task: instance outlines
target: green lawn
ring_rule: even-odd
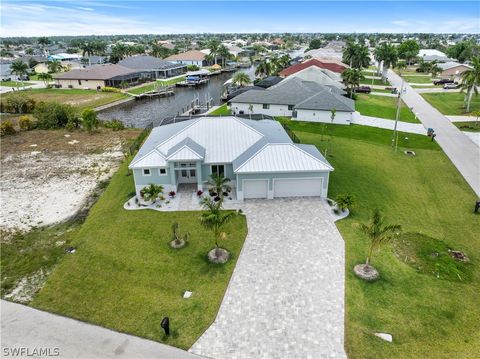
[[[95,107],[129,97],[126,94],[113,92],[102,92],[94,90],[72,89],[58,89],[52,88],[50,89],[36,89],[21,91],[27,96],[34,99],[37,102],[57,102],[69,104],[77,106],[82,109],[88,107]],[[13,93],[8,93],[2,96],[2,101],[6,100]]]
[[[395,119],[396,113],[397,98],[393,97],[379,96],[364,94],[358,94],[356,102],[356,110],[362,114],[368,116],[378,117],[388,119]],[[403,102],[400,113],[400,121],[415,123],[419,123],[419,121],[415,119],[415,116],[409,108]]]
[[[461,131],[472,132],[480,132],[480,121],[478,122],[453,122],[454,125],[458,127]]]
[[[390,86],[390,84],[388,81],[384,81],[381,79],[373,79],[366,78],[362,80],[361,79],[360,85],[375,85],[386,86]],[[372,84],[372,79],[373,81],[373,83]]]
[[[409,76],[405,75],[403,76],[402,76],[405,81],[409,83],[430,84],[431,84],[433,80],[432,79],[430,76]]]
[[[123,203],[134,194],[133,177],[127,175],[127,166],[125,162],[114,176],[104,194],[92,208],[85,222],[71,240],[71,245],[77,247],[77,252],[63,258],[32,303],[34,307],[68,316],[116,330],[163,342],[186,349],[205,331],[215,318],[247,232],[245,216],[237,216],[226,228],[229,237],[221,244],[231,252],[233,258],[225,265],[212,265],[206,258],[206,254],[214,245],[212,233],[201,227],[198,220],[199,212],[159,212],[151,210],[129,211],[123,209]],[[181,250],[172,250],[168,244],[172,237],[171,225],[178,221],[181,232],[190,232],[189,244]],[[172,334],[169,338],[164,336],[159,324],[164,316],[170,316]],[[182,299],[185,290],[193,291],[191,299]]]
[[[208,114],[211,115],[215,115],[220,116],[231,115],[231,112],[229,108],[228,107],[227,103],[226,103],[222,105],[215,110]]]
[[[184,80],[185,80],[185,77],[178,77],[180,78],[176,78],[168,80],[157,80],[156,82],[152,82],[148,83],[143,86],[132,89],[131,90],[127,89],[126,91],[132,94],[136,94],[136,95],[151,91],[155,89],[159,86],[166,86],[175,84]]]
[[[463,115],[468,114],[475,111],[480,111],[480,96],[474,94],[471,101],[470,112],[466,114],[466,110],[464,104],[465,93],[453,92],[447,92],[445,93],[423,93],[421,94],[424,98],[427,101],[444,115]]]
[[[22,82],[18,81],[1,81],[0,84],[0,86],[7,87],[16,87],[14,88],[25,86],[29,86],[34,84],[29,82],[24,82],[22,85]]]
[[[400,136],[400,147],[398,153],[394,153],[390,147],[391,131],[361,126],[339,126],[327,125],[327,135],[322,142],[322,125],[313,123],[301,123],[290,121],[289,125],[303,142],[317,145],[323,151],[328,146],[328,159],[336,169],[330,176],[329,197],[333,198],[340,193],[347,193],[355,196],[357,204],[349,218],[336,223],[346,243],[346,350],[349,358],[474,358],[480,350],[479,332],[480,328],[480,310],[478,293],[480,293],[480,273],[477,262],[480,257],[480,238],[477,234],[480,227],[480,216],[472,213],[476,196],[437,144],[425,136],[406,134]],[[471,260],[472,278],[463,280],[449,280],[422,273],[398,258],[389,247],[374,256],[373,263],[380,271],[382,277],[375,283],[366,283],[355,277],[352,270],[353,266],[365,260],[367,239],[353,224],[366,221],[374,208],[380,208],[390,223],[402,224],[404,232],[418,232],[441,241],[453,248],[465,251]],[[374,337],[373,332],[392,333],[394,342],[389,343]],[[414,150],[418,154],[414,158],[405,156],[402,151],[406,148]],[[432,258],[433,253],[429,252],[424,254]]]

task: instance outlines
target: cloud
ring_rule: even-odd
[[[401,26],[407,26],[411,25],[409,21],[405,20],[396,20],[392,21],[393,26],[394,25]]]

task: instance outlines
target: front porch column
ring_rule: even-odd
[[[200,161],[197,161],[196,164],[197,185],[197,190],[202,190],[203,192],[202,169],[202,165]]]
[[[176,193],[178,190],[176,180],[176,175],[174,167],[174,162],[169,162],[169,168],[171,180],[171,183],[175,188]]]

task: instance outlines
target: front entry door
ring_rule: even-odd
[[[180,178],[179,176],[179,183],[197,183],[196,169],[183,169],[179,171]]]

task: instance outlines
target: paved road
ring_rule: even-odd
[[[144,339],[116,332],[110,330],[71,319],[2,300],[1,305],[1,325],[2,333],[1,337],[2,357],[8,357],[4,353],[9,353],[9,357],[22,358],[33,357],[25,353],[16,356],[11,355],[22,348],[28,348],[30,354],[35,350],[46,348],[50,350],[50,354],[54,354],[57,347],[59,354],[53,357],[61,358],[83,358],[87,359],[124,358],[150,358],[173,359],[200,359],[200,357],[182,350]]]
[[[261,358],[266,359],[286,358],[295,359],[346,358],[344,348],[344,242],[330,216],[318,198],[298,199],[248,200],[240,205],[247,217],[248,235],[215,322],[192,347],[189,351],[212,358],[245,359]]]
[[[434,108],[420,95],[405,82],[406,93],[402,97],[405,103],[409,106],[426,128],[433,128],[437,135],[435,139],[449,158],[472,188],[476,194],[480,197],[480,149],[461,132],[457,127],[453,125],[449,119]],[[401,88],[402,79],[395,73],[391,69],[388,72],[388,78],[394,87]]]

